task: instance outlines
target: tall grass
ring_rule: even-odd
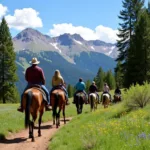
[[[149,105],[143,109],[141,109],[128,113],[126,111],[122,104],[117,104],[112,106],[107,109],[100,108],[95,112],[81,115],[76,117],[68,124],[63,128],[53,137],[49,146],[49,149],[54,150],[59,150],[59,149],[63,150],[67,149],[76,150],[91,150],[89,149],[96,150],[140,150],[144,149],[146,150],[150,149],[150,144],[149,146],[150,138],[150,122],[149,124],[150,118],[149,116],[150,112],[150,107]],[[118,116],[119,113],[119,118]]]

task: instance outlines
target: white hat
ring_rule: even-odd
[[[92,84],[95,84],[95,81],[92,81]]]
[[[38,59],[34,57],[34,58],[31,59],[33,60],[28,63],[35,64],[39,64],[41,62],[37,60]]]

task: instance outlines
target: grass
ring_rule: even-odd
[[[95,112],[90,113],[80,115],[75,117],[70,123],[65,126],[53,137],[49,146],[49,149],[54,150],[59,150],[59,149],[63,150],[67,149],[76,150],[136,150],[145,150],[150,149],[150,116],[149,118],[150,111],[150,107],[149,105],[143,109],[139,109],[135,111],[130,112],[126,112],[126,111],[122,103],[116,104],[112,106],[107,109],[100,108]]]
[[[17,111],[17,106],[18,108],[19,104],[0,104],[0,139],[4,139],[9,133],[14,133],[20,131],[22,129],[24,129],[24,113],[21,113]],[[76,116],[76,110],[74,105],[72,104],[68,106],[66,106],[66,117],[71,117]],[[43,116],[42,121],[44,122],[52,120],[52,111],[48,112],[45,112]],[[84,110],[84,113],[86,113],[88,108],[87,106]],[[72,101],[72,99],[70,99],[70,104]],[[61,114],[62,116],[62,113]]]

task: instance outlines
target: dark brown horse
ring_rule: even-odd
[[[55,125],[55,118],[56,120],[56,127],[57,129],[60,125],[60,115],[61,109],[63,114],[64,120],[64,124],[66,123],[65,116],[65,106],[66,102],[65,95],[64,91],[60,89],[57,89],[53,91],[50,96],[53,113],[53,125]],[[57,113],[57,108],[59,108],[58,111]]]
[[[119,94],[115,94],[114,97],[114,101],[112,102],[116,103],[121,101],[121,95]]]
[[[75,101],[77,112],[77,114],[81,114],[82,112],[84,102],[85,96],[83,92],[80,92],[76,94],[75,97]]]
[[[22,104],[25,111],[25,127],[27,128],[29,125],[29,138],[31,138],[33,142],[34,140],[34,123],[38,115],[38,113],[40,113],[39,115],[39,119],[38,121],[39,125],[38,132],[38,136],[41,136],[41,126],[42,116],[44,112],[44,107],[45,105],[43,101],[43,97],[42,93],[38,89],[33,87],[34,88],[31,88],[25,91],[23,95]],[[30,113],[32,117],[32,122],[30,119]]]

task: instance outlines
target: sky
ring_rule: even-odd
[[[122,0],[0,0],[0,20],[4,15],[9,26],[12,37],[16,36],[19,32],[28,27],[30,27],[38,30],[44,34],[46,34],[52,37],[58,36],[62,34],[67,33],[73,34],[75,33],[79,34],[86,40],[94,40],[98,39],[110,43],[115,43],[117,39],[117,34],[120,21],[118,18],[119,13],[122,9]],[[148,0],[145,0],[145,5],[147,8]]]

